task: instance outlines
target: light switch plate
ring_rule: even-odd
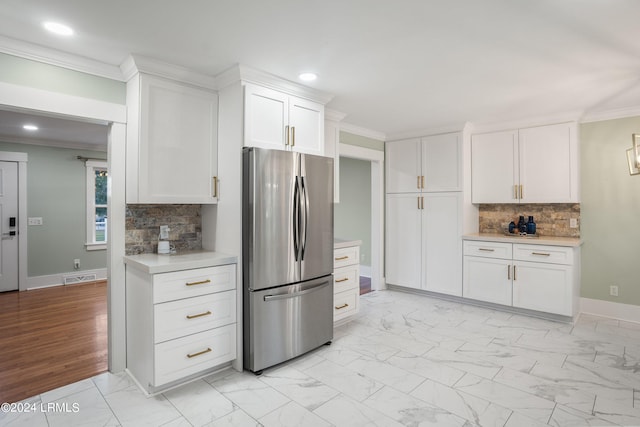
[[[28,225],[31,226],[42,226],[43,224],[43,218],[41,217],[29,217],[28,220]]]
[[[570,228],[578,228],[578,220],[575,218],[570,218]]]

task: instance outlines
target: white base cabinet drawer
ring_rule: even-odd
[[[342,267],[334,270],[334,292],[335,294],[356,288],[359,288],[359,265],[354,265],[352,266]]]
[[[154,386],[157,387],[211,368],[236,358],[236,324],[225,326],[155,345],[155,367]]]
[[[511,259],[513,251],[511,243],[490,242],[478,241],[464,241],[463,248],[463,254],[467,256],[475,256],[488,258]]]
[[[573,264],[573,249],[568,247],[534,245],[520,244],[513,244],[513,259],[516,260],[558,264],[571,265]]]
[[[359,264],[359,246],[348,247],[334,250],[334,269],[350,265]]]
[[[359,288],[343,292],[334,294],[334,321],[340,320],[344,318],[348,317],[358,312],[358,308]]]
[[[235,308],[236,298],[236,291],[234,290],[158,304],[154,305],[155,331],[155,344],[184,336],[189,335],[236,322],[236,312]]]
[[[197,296],[234,289],[236,285],[235,270],[235,264],[227,265],[157,274],[153,275],[153,286],[154,292],[153,299],[153,303],[158,303]]]

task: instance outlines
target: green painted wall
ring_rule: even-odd
[[[631,133],[640,133],[640,117],[621,119],[582,124],[580,128],[581,154],[581,235],[584,240],[582,248],[582,284],[581,293],[582,297],[636,305],[640,305],[640,291],[638,269],[638,263],[640,252],[640,228],[638,224],[640,209],[640,175],[629,176],[625,150],[631,147]],[[609,296],[609,285],[617,285],[619,289],[619,297]]]
[[[340,203],[334,204],[334,235],[338,238],[362,240],[362,245],[360,249],[361,257],[361,265],[371,266],[371,163],[367,161],[340,157]]]
[[[0,81],[18,85],[27,86],[35,88],[119,104],[126,104],[126,83],[92,75],[35,61],[7,54],[0,53]]]
[[[106,250],[86,251],[84,246],[86,230],[85,212],[86,186],[86,171],[84,162],[76,159],[77,155],[95,158],[106,158],[106,153],[93,151],[57,148],[33,145],[0,142],[0,151],[28,153],[27,172],[27,217],[43,217],[43,226],[28,226],[28,277],[65,273],[73,271],[73,259],[80,259],[80,270],[88,270],[106,268],[107,264]]]
[[[358,146],[375,150],[380,151],[384,151],[384,141],[382,141],[341,131],[340,134],[340,143]]]

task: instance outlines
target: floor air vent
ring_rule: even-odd
[[[84,275],[63,276],[63,284],[66,285],[81,283],[94,281],[98,280],[96,274],[82,274]]]

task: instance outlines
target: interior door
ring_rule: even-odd
[[[0,248],[0,292],[18,290],[18,238],[17,234],[18,226],[17,222],[18,216],[18,185],[17,162],[6,162],[2,161],[0,164],[0,231],[1,235]]]

